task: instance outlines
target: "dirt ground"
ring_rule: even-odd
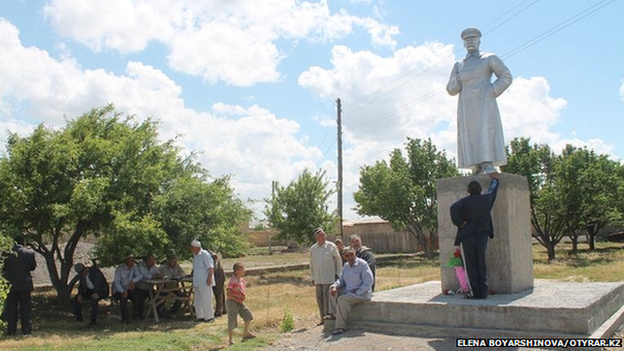
[[[323,326],[298,330],[288,334],[265,350],[270,351],[383,351],[406,351],[410,350],[443,351],[457,350],[455,337],[443,338],[430,338],[389,335],[355,330],[351,330],[339,336],[334,336],[329,332],[324,332]],[[513,349],[527,351],[549,350],[545,348],[514,348],[492,347],[485,348],[471,347],[466,350],[506,350]],[[621,330],[613,337],[621,339],[624,335]],[[609,351],[622,350],[622,348],[605,348]],[[574,350],[581,350],[584,348],[568,348]],[[560,350],[555,347],[550,350]]]

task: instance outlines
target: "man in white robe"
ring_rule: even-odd
[[[212,258],[208,251],[202,249],[201,244],[198,240],[193,240],[191,244],[191,251],[194,255],[193,262],[193,282],[194,302],[195,312],[198,320],[210,323],[214,322],[214,312],[212,306],[212,288],[215,284],[214,273],[214,263]]]

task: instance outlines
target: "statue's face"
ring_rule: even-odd
[[[479,50],[480,43],[480,39],[476,36],[469,36],[471,37],[466,37],[463,41],[465,47],[470,54]]]

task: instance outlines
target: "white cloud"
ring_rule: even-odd
[[[624,81],[623,79],[622,85],[621,85],[619,93],[620,93],[620,97],[621,97],[623,101],[624,99]]]
[[[140,52],[152,41],[163,43],[169,50],[168,60],[171,67],[178,71],[201,77],[208,82],[224,81],[232,85],[247,86],[260,82],[275,82],[281,78],[276,67],[285,56],[277,44],[280,40],[293,41],[304,39],[314,41],[325,41],[338,39],[352,33],[358,26],[368,32],[374,45],[394,47],[397,43],[392,37],[399,33],[398,27],[383,24],[374,19],[349,15],[343,8],[331,14],[327,1],[311,2],[296,0],[231,1],[227,0],[200,2],[189,0],[113,0],[104,2],[96,0],[50,0],[43,11],[54,29],[60,34],[88,46],[95,51],[110,49],[125,53]]]
[[[593,150],[598,154],[602,154],[609,155],[611,159],[615,160],[620,159],[614,154],[615,148],[613,145],[605,143],[602,139],[590,139],[586,141],[581,140],[577,138],[571,139],[564,139],[558,140],[550,145],[555,153],[560,154],[563,149],[569,144],[578,147],[586,147],[589,149]]]
[[[332,51],[331,68],[311,67],[300,75],[298,84],[311,90],[313,94],[323,99],[341,98],[343,105],[343,120],[347,139],[351,142],[375,140],[397,141],[402,142],[406,135],[418,137],[426,137],[423,131],[433,128],[441,122],[448,121],[454,108],[450,105],[451,100],[444,91],[445,81],[448,74],[446,66],[438,62],[452,63],[451,47],[436,43],[427,43],[419,47],[410,46],[396,51],[391,57],[382,57],[368,51],[355,52],[344,46],[336,46]]]
[[[533,142],[546,143],[550,144],[559,141],[560,137],[549,129],[559,121],[560,113],[567,105],[566,99],[558,98],[551,98],[550,93],[550,87],[545,77],[533,77],[529,79],[518,77],[506,92],[498,98],[506,141],[508,141],[516,137],[531,137]]]
[[[119,111],[130,114],[136,114],[139,119],[152,117],[162,122],[161,137],[168,139],[180,134],[179,143],[189,151],[200,151],[199,161],[213,176],[234,175],[232,182],[242,199],[252,198],[261,199],[268,196],[272,179],[288,184],[305,168],[315,169],[322,156],[318,148],[308,146],[297,122],[276,115],[258,105],[244,106],[215,103],[210,111],[204,112],[186,108],[181,97],[182,89],[160,70],[139,62],[128,62],[124,75],[118,75],[102,70],[82,70],[72,57],[57,60],[49,56],[47,52],[34,47],[24,47],[19,39],[17,29],[6,21],[0,20],[0,85],[0,99],[2,106],[0,113],[0,142],[6,142],[6,129],[23,135],[30,132],[36,123],[44,122],[49,125],[58,127],[64,125],[66,116],[72,118],[98,106],[114,103]],[[257,204],[259,210],[263,204]]]

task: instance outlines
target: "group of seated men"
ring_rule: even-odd
[[[186,274],[178,262],[176,256],[170,256],[167,263],[162,265],[159,269],[155,264],[155,259],[153,254],[149,254],[137,266],[135,257],[131,255],[126,258],[125,263],[117,267],[112,284],[113,297],[118,298],[122,320],[125,322],[129,321],[127,302],[130,299],[133,303],[132,319],[142,319],[144,315],[145,300],[150,296],[150,290],[153,287],[144,280],[165,278],[174,279],[184,278]],[[168,313],[173,314],[177,312],[181,304],[180,300],[176,300]],[[158,312],[162,316],[166,316],[163,304]]]
[[[178,280],[187,276],[184,270],[180,265],[175,255],[169,255],[167,262],[158,267],[155,263],[155,258],[153,254],[149,254],[137,265],[136,258],[132,255],[127,256],[124,263],[116,268],[112,285],[112,296],[118,301],[122,320],[127,324],[130,320],[128,305],[128,300],[132,300],[132,319],[143,319],[145,315],[145,300],[150,297],[151,284],[144,281],[152,279],[169,279]],[[83,302],[89,301],[91,309],[89,327],[95,326],[97,322],[98,306],[99,301],[109,296],[109,285],[104,275],[96,265],[87,268],[83,263],[79,263],[74,266],[77,275],[74,279],[78,282],[78,293],[73,299],[73,313],[78,321],[82,321],[82,306]],[[158,305],[158,313],[160,317],[166,317],[176,314],[179,310],[182,303],[180,299],[176,299],[168,311],[165,311],[165,304]],[[214,288],[217,301],[217,309],[215,316],[224,314],[224,298],[221,285],[221,294],[217,294],[219,287]],[[179,297],[184,296],[182,291],[171,292]],[[216,262],[216,254],[212,253],[213,258]]]

